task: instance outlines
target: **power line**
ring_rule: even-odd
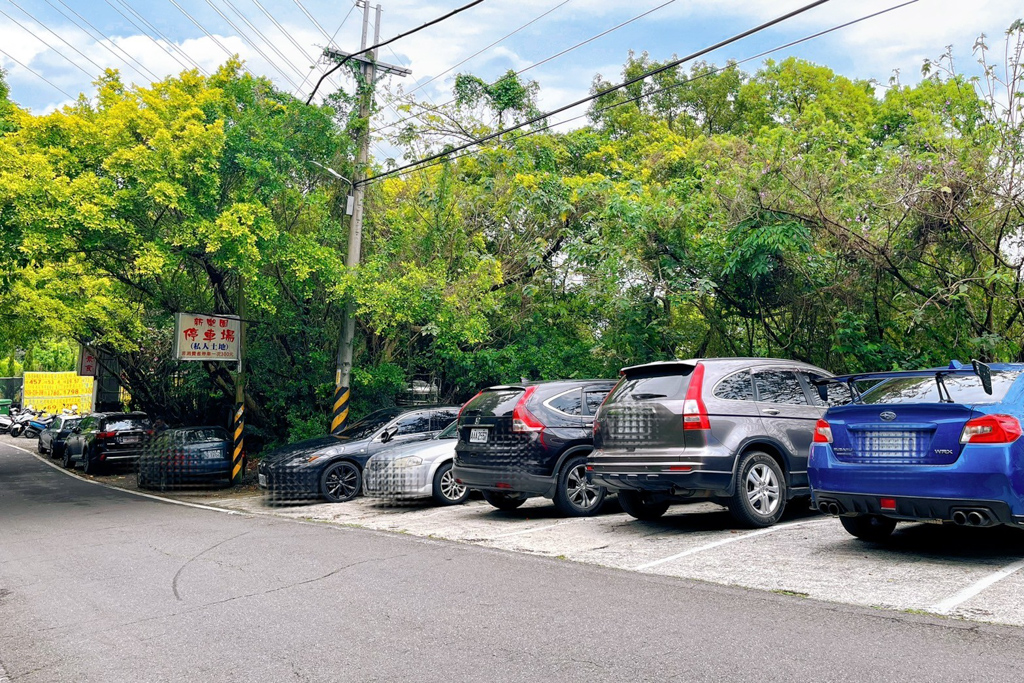
[[[442,16],[423,24],[418,27],[400,34],[396,36],[348,55],[341,60],[331,69],[322,75],[307,99],[306,104],[310,104],[319,87],[325,79],[339,69],[347,62],[359,55],[369,52],[374,52],[378,48],[382,47],[432,26],[469,9],[483,2],[485,0],[473,0],[473,1],[454,10]]]
[[[685,86],[696,80],[706,78],[744,63],[759,59],[774,53],[893,11],[918,2],[918,0],[907,0],[907,1],[812,34],[715,69],[702,73],[695,77],[598,108],[592,113],[598,113],[629,104],[666,91]],[[440,158],[432,158],[428,164],[425,160],[367,178],[363,182],[369,182],[392,175],[411,165],[422,164],[413,170],[417,171],[424,170],[468,155],[472,152],[467,149],[457,154]],[[507,143],[512,144],[526,137],[587,117],[589,113],[579,115],[527,131]],[[596,97],[601,97],[612,90],[600,92]],[[444,154],[451,154],[450,150]]]
[[[159,80],[155,73],[151,71],[118,46],[114,41],[69,6],[62,0],[57,0],[63,6],[71,12],[103,39],[99,40],[83,28],[83,26],[69,16],[49,0],[43,0],[67,19],[73,23],[87,35],[101,45],[116,58],[128,64],[129,59],[134,64],[133,68],[139,76],[145,77],[144,71],[149,74],[153,81]],[[114,52],[113,48],[117,48],[121,55]],[[105,40],[111,45],[109,46],[102,41]]]
[[[588,38],[557,53],[515,72],[517,76],[551,61],[615,31],[675,2],[677,0],[668,0],[602,32]],[[378,129],[378,132],[394,127],[420,116],[416,114],[412,114],[392,123],[385,125]],[[444,107],[455,102],[454,98],[438,106]],[[488,85],[494,85],[503,80],[504,76]]]
[[[28,12],[13,0],[9,0],[10,3],[24,14],[41,26],[52,35],[62,42],[83,58],[95,66],[99,71],[97,76],[103,72],[105,68],[101,66],[48,27],[37,20],[33,15]],[[19,23],[19,26],[25,27]]]
[[[33,69],[22,62],[9,53],[2,49],[0,49],[0,54],[2,54],[12,61],[37,77],[59,92],[63,94],[71,100],[75,100],[76,98]]]
[[[295,2],[311,21],[315,25],[319,28],[322,34],[328,39],[328,44],[324,47],[330,47],[334,42],[337,35],[348,20],[356,7],[354,2],[333,35],[329,37],[320,25],[305,8],[299,0],[294,0]],[[303,87],[314,69],[319,62],[319,58],[317,61],[307,70],[301,83],[295,94],[299,96]]]
[[[196,60],[182,50],[175,42],[170,39],[136,10],[125,0],[115,0],[164,41],[164,46],[145,30],[138,25],[132,18],[126,15],[109,0],[104,1],[152,41],[157,47],[166,52],[185,70],[196,69],[208,77],[208,72],[203,69]],[[191,67],[176,56],[179,55],[192,65]]]
[[[281,24],[276,19],[271,13],[266,10],[259,0],[251,0],[257,7],[291,43],[303,56],[307,56],[305,50]],[[303,71],[297,67],[288,60],[282,56],[300,75]],[[338,87],[336,83],[332,82],[335,87]],[[275,51],[280,52],[275,49]]]
[[[55,48],[50,43],[43,39],[34,32],[19,21],[2,10],[0,10],[0,14],[2,14],[30,34],[49,49],[59,55],[85,74],[90,78],[94,78],[97,74],[90,74],[87,70]]]
[[[205,0],[206,4],[210,6],[231,28],[247,44],[285,79],[294,87],[296,84],[291,78],[275,61],[270,59],[251,38],[236,25],[210,0]],[[228,6],[233,6],[228,2]],[[293,64],[292,68],[295,68]]]
[[[454,65],[432,77],[428,80],[405,93],[405,95],[410,95],[420,89],[444,75],[450,72],[497,45],[565,5],[572,0],[563,0],[563,1],[507,34]]]
[[[815,0],[813,2],[707,47],[684,57],[675,59],[633,78],[628,79],[601,92],[590,95],[550,111],[532,117],[517,125],[497,131],[488,135],[391,170],[359,181],[365,183],[444,157],[468,148],[473,147],[511,132],[546,119],[554,115],[586,103],[673,68],[683,63],[690,61],[785,21],[826,3],[831,0]]]
[[[236,55],[226,48],[220,40],[213,35],[202,25],[196,20],[174,0],[167,0],[173,5],[194,25],[198,28],[217,45],[222,49],[229,58],[232,58]],[[243,65],[244,70],[252,75],[252,73]]]

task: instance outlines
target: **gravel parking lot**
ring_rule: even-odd
[[[199,491],[174,494],[176,499],[250,514],[271,515],[429,537],[618,568],[800,595],[817,599],[887,609],[928,612],[957,618],[1024,626],[1024,604],[1019,599],[1024,582],[1024,532],[1010,528],[971,529],[923,524],[901,524],[889,543],[878,545],[861,542],[848,535],[836,521],[808,511],[791,509],[779,525],[761,531],[736,530],[727,511],[708,502],[674,507],[658,522],[640,522],[621,512],[612,498],[597,518],[561,519],[550,502],[536,498],[514,512],[499,512],[483,501],[472,499],[463,506],[440,508],[426,504],[386,505],[364,497],[342,504],[269,505],[262,495],[250,489],[241,491]],[[2,442],[34,452],[33,442],[1,436]],[[97,478],[132,489],[132,476]]]

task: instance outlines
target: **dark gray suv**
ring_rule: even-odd
[[[823,369],[794,361],[746,358],[720,358],[667,361],[622,369],[622,377],[601,408],[594,423],[595,448],[587,463],[592,483],[616,492],[624,510],[639,520],[661,517],[672,503],[706,498],[724,504],[742,525],[763,528],[778,522],[789,499],[810,494],[807,476],[807,460],[815,424],[827,408],[810,380],[831,375]]]

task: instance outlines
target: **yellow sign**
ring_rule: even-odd
[[[62,410],[77,405],[80,413],[90,412],[92,408],[93,385],[94,379],[90,377],[82,377],[73,372],[25,372],[24,379],[22,406],[32,405],[34,409],[56,414]]]

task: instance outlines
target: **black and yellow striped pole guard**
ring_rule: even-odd
[[[339,370],[336,376],[336,386],[334,395],[331,425],[331,434],[338,434],[342,432],[346,426],[349,412],[350,388],[341,384],[341,371]]]
[[[241,483],[244,473],[244,440],[243,436],[244,430],[244,413],[245,411],[244,402],[236,404],[233,418],[232,441],[232,483],[237,484]]]

